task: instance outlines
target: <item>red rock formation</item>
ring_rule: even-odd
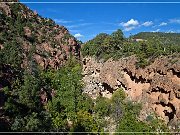
[[[114,91],[119,88],[123,88],[128,95],[131,100],[143,103],[143,108],[144,114],[148,114],[152,110],[155,112],[163,119],[167,122],[179,119],[180,105],[180,61],[179,56],[172,58],[172,56],[166,57],[162,57],[158,58],[150,65],[143,69],[141,68],[136,69],[136,58],[133,56],[127,58],[123,58],[117,61],[109,60],[105,62],[98,62],[93,58],[84,58],[84,62],[83,69],[84,77],[83,79],[86,85],[84,92],[88,93],[91,97],[96,98],[99,94],[103,95],[107,97],[111,97],[112,93],[112,88]],[[109,90],[104,88],[102,84],[105,84],[109,86]]]
[[[24,59],[24,63],[22,63],[22,68],[26,68],[28,64],[28,60],[27,58],[30,53],[32,53],[32,56],[40,66],[44,69],[48,67],[52,68],[57,69],[62,66],[63,66],[70,56],[70,54],[79,58],[80,52],[80,47],[74,37],[70,35],[68,30],[63,26],[56,25],[55,22],[50,19],[45,19],[39,16],[37,12],[36,11],[32,11],[24,5],[19,3],[14,3],[16,4],[16,8],[12,8],[13,3],[0,3],[0,12],[6,16],[9,16],[15,23],[17,20],[17,16],[21,16],[22,17],[20,18],[24,20],[23,28],[24,30],[24,34],[19,36],[17,35],[19,39],[17,40],[22,42],[23,53]],[[1,25],[3,31],[11,31],[10,27],[9,29],[8,21],[4,20],[3,19],[2,27]],[[0,49],[3,49],[3,44],[0,44]],[[25,23],[29,21],[27,20],[32,20],[28,22],[30,23]],[[13,11],[16,10],[18,11]]]

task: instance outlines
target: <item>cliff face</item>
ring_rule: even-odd
[[[83,73],[84,77],[83,79],[86,85],[84,92],[89,94],[92,98],[96,98],[99,94],[105,97],[110,98],[112,94],[115,90],[119,88],[123,88],[127,94],[130,100],[138,102],[142,102],[143,108],[141,112],[140,119],[146,119],[147,116],[152,113],[152,110],[159,116],[167,122],[167,123],[171,121],[176,121],[180,119],[180,61],[179,56],[173,57],[174,56],[165,57],[161,57],[157,59],[150,65],[143,69],[141,68],[136,69],[136,59],[133,55],[131,57],[119,59],[118,61],[109,60],[105,62],[97,62],[94,58],[88,57],[84,58],[83,63]]]

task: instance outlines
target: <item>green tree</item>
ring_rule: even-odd
[[[123,40],[124,42],[124,37],[123,33],[119,28],[118,30],[112,33],[111,35],[112,39],[112,44],[111,42],[112,46],[113,44],[114,50],[118,50],[122,48]]]
[[[74,132],[98,132],[102,129],[99,128],[102,128],[98,126],[98,122],[97,124],[96,122],[91,114],[85,111],[79,111],[77,114],[77,118],[74,126],[73,129],[70,129]]]
[[[116,121],[117,122],[120,120],[123,115],[124,109],[124,103],[125,105],[124,100],[126,97],[124,91],[121,89],[119,89],[115,91],[112,96],[111,101],[112,103],[111,108],[111,112],[113,117]]]
[[[97,96],[96,102],[96,106],[95,104],[94,110],[96,113],[97,114],[101,117],[103,117],[108,116],[110,112],[110,106],[111,108],[110,103],[110,101],[107,101],[109,100],[104,97],[99,96],[98,98]]]

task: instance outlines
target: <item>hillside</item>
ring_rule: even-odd
[[[133,37],[136,38],[144,39],[144,41],[140,41],[140,42],[132,40],[131,38],[125,38],[122,31],[121,30],[117,30],[111,34],[101,33],[91,40],[90,40],[84,44],[81,50],[83,56],[94,56],[99,59],[104,59],[105,61],[110,58],[117,60],[117,59],[129,56],[134,55],[138,58],[136,63],[137,67],[144,67],[148,65],[154,61],[154,59],[160,56],[166,56],[178,53],[180,52],[180,46],[178,40],[174,41],[176,40],[171,39],[173,37],[174,38],[179,39],[180,35],[178,34],[166,34],[170,35],[171,38],[166,38],[169,41],[167,45],[165,42],[163,42],[167,40],[162,39],[158,37],[155,37],[151,36],[155,33],[150,34],[149,38],[145,38],[147,34],[142,34],[142,37],[137,35]],[[172,35],[176,35],[175,37]],[[142,33],[138,34],[141,35],[141,34]],[[164,35],[166,35],[165,32]]]
[[[9,56],[15,59],[13,60],[19,59],[17,60],[23,59],[23,65],[21,66],[27,66],[27,54],[30,55],[30,52],[34,53],[32,57],[34,57],[39,64],[44,68],[48,67],[49,66],[52,68],[57,68],[62,65],[66,61],[69,56],[69,53],[72,52],[73,54],[79,56],[78,51],[79,47],[76,41],[73,36],[71,36],[66,28],[62,26],[56,25],[55,22],[50,19],[46,19],[41,17],[34,11],[34,12],[30,10],[25,6],[22,4],[7,4],[1,3],[0,7],[1,11],[1,38],[0,40],[1,48],[4,48],[4,50],[8,49],[15,50],[8,47],[7,48],[7,44],[13,44],[13,43],[17,44],[18,53],[21,53],[20,56],[23,56],[23,58],[18,58],[17,59],[18,55],[14,56]],[[10,54],[14,54],[13,52]],[[19,63],[21,63],[20,60]]]
[[[179,85],[180,81],[180,46],[174,38],[180,39],[178,35],[166,37],[171,44],[166,44],[158,37],[154,38],[150,35],[146,38],[136,36],[145,40],[138,42],[125,38],[123,32],[119,29],[111,34],[101,33],[91,40],[82,45],[69,32],[64,26],[57,25],[53,20],[41,17],[37,12],[31,10],[21,3],[0,3],[0,101],[0,132],[64,132],[61,134],[74,134],[71,132],[83,132],[83,134],[107,134],[112,134],[115,132],[160,132],[179,131],[180,113],[180,89]]]
[[[71,57],[76,57],[74,58],[79,59],[80,55],[80,51],[79,53],[80,46],[72,35],[70,35],[68,30],[63,26],[58,25],[53,21],[51,19],[43,18],[33,11],[24,5],[19,3],[14,4],[6,3],[0,3],[0,70],[0,123],[1,125],[0,130],[6,131],[14,129],[20,131],[25,131],[25,129],[18,130],[20,125],[10,128],[14,123],[23,119],[26,121],[30,115],[39,115],[39,117],[45,117],[46,114],[42,114],[45,110],[42,105],[46,103],[47,105],[47,98],[52,98],[51,94],[52,90],[49,85],[45,86],[43,80],[42,75],[44,71],[51,70],[57,70],[66,64]],[[22,112],[22,110],[26,110],[28,112]],[[33,131],[35,129],[30,129]]]
[[[155,32],[141,32],[137,34],[132,36],[131,38],[138,39],[142,39],[147,40],[155,38],[159,40],[165,44],[166,45],[180,45],[180,33],[171,33]]]

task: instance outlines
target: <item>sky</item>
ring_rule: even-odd
[[[179,3],[108,3],[77,3],[30,3],[32,2],[52,2],[52,0],[19,0],[23,3],[24,1],[29,3],[25,3],[31,10],[36,11],[43,17],[51,18],[53,20],[58,24],[66,27],[70,32],[73,35],[78,39],[84,42],[89,40],[96,36],[97,34],[102,33],[106,33],[110,34],[117,29],[121,29],[124,33],[126,37],[141,32],[175,32],[180,33],[180,7],[180,1],[176,0],[173,0],[173,2],[179,2]],[[64,0],[64,2],[93,2],[93,1],[97,2],[97,0]],[[128,0],[114,0],[114,2],[135,2],[131,0],[127,1]],[[159,0],[158,2],[171,2],[170,0]],[[99,2],[110,2],[110,0],[99,0]],[[135,0],[137,1],[146,2],[150,0]],[[62,0],[53,0],[53,2],[62,2]],[[157,2],[156,0],[151,0],[153,2]]]

